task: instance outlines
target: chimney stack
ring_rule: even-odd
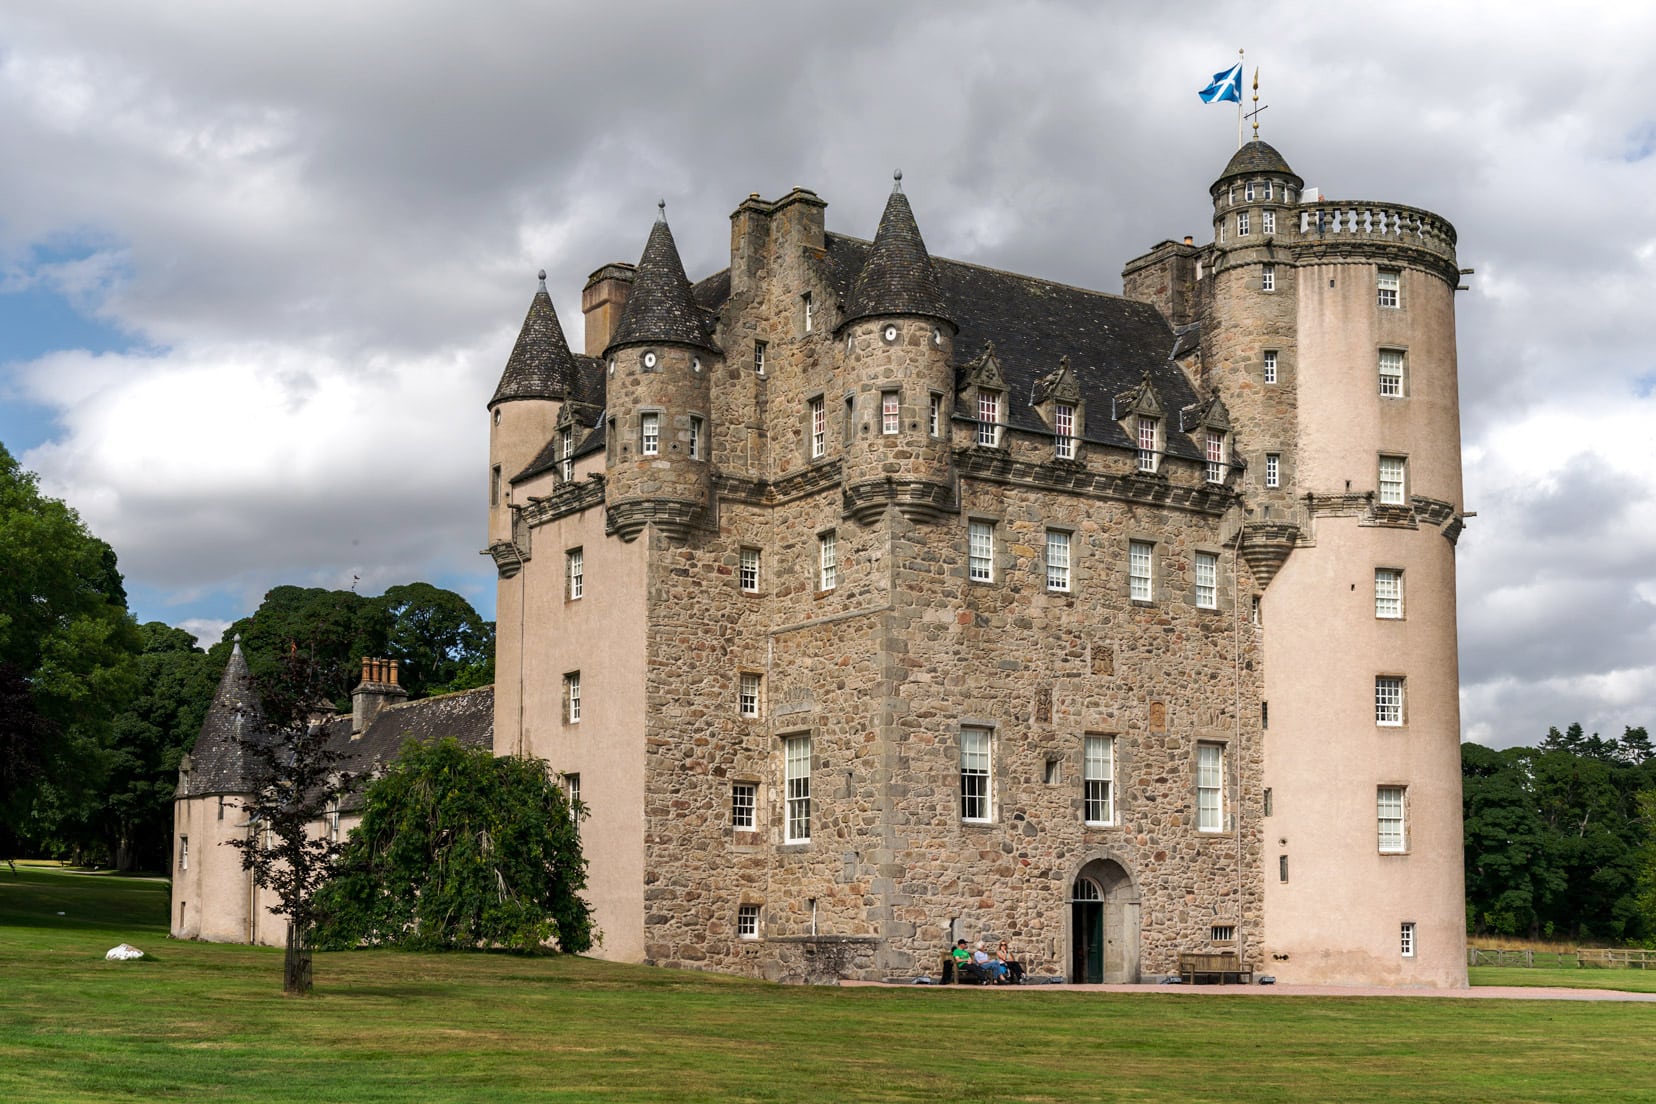
[[[397,660],[363,657],[361,683],[353,690],[352,737],[357,738],[372,722],[379,712],[406,699],[408,694],[398,683],[399,672]]]

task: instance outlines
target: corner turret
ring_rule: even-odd
[[[899,171],[873,242],[855,282],[838,334],[842,340],[849,426],[844,472],[845,496],[851,515],[861,522],[871,521],[890,504],[912,520],[937,520],[954,507],[949,421],[954,405],[954,371],[951,364],[956,327],[937,274],[902,186]]]
[[[578,383],[578,370],[546,286],[546,272],[540,270],[538,289],[532,299],[518,337],[488,407],[490,418],[489,545],[510,541],[513,532],[510,481],[536,457],[553,433],[562,406]]]
[[[692,526],[702,524],[710,496],[711,404],[710,377],[724,359],[711,337],[708,319],[695,301],[668,223],[663,202],[636,270],[630,294],[605,354],[608,415],[606,426],[608,527],[630,542],[651,522],[671,536],[683,537]]]

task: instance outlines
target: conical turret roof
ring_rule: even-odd
[[[952,321],[937,275],[905,194],[901,191],[900,183],[893,188],[868,255],[853,287],[844,323],[868,317],[906,314],[927,316]]]
[[[545,284],[546,275],[544,269],[539,273],[540,286],[532,300],[516,342],[489,406],[507,401],[523,399],[545,399],[560,400],[566,397],[576,377],[575,363]]]
[[[180,785],[180,796],[250,792],[247,778],[245,740],[268,737],[268,728],[253,680],[240,648],[238,637],[191,754],[191,769]]]
[[[674,343],[717,351],[708,332],[703,312],[696,304],[670,229],[663,215],[653,226],[636,271],[629,297],[608,347],[647,343]]]

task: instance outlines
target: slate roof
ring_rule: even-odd
[[[247,792],[245,780],[247,769],[242,741],[245,734],[266,733],[266,724],[256,689],[237,639],[190,756],[191,769],[187,776],[181,773],[178,796]]]
[[[906,197],[898,187],[893,189],[879,224],[874,240],[848,297],[842,326],[867,317],[901,315],[921,315],[950,321],[949,305],[939,286],[937,274]]]
[[[490,687],[403,702],[382,709],[356,739],[351,736],[352,718],[347,714],[329,722],[330,746],[343,755],[338,769],[360,775],[373,774],[396,758],[404,743],[411,739],[425,743],[453,736],[462,746],[493,749],[494,690]],[[361,806],[360,786],[340,802],[341,811],[349,812]]]
[[[1265,142],[1256,139],[1241,146],[1232,157],[1215,183],[1214,188],[1233,177],[1256,175],[1264,173],[1287,175],[1296,181],[1296,187],[1303,187],[1303,181],[1295,174],[1278,151]]]
[[[513,350],[488,406],[517,399],[563,399],[577,380],[577,368],[545,284],[545,273],[542,269],[539,289],[533,297]]]
[[[654,224],[636,270],[631,291],[608,347],[659,342],[682,344],[717,351],[712,341],[705,312],[693,299],[689,282],[669,227],[663,217]]]

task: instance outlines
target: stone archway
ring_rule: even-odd
[[[1080,869],[1072,886],[1070,904],[1070,954],[1069,981],[1081,983],[1136,983],[1139,979],[1140,955],[1140,898],[1129,872],[1116,860],[1100,858],[1090,861]]]

